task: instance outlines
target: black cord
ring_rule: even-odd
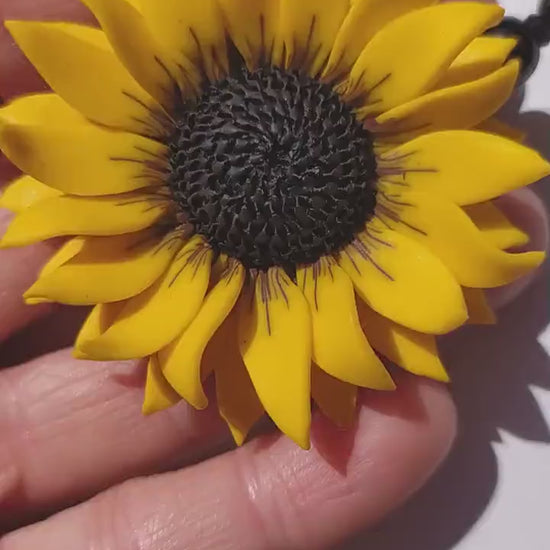
[[[518,43],[510,57],[521,59],[521,74],[519,83],[523,84],[532,76],[538,65],[540,58],[540,52],[542,48],[550,43],[550,0],[541,0],[537,14],[531,15],[523,21],[514,17],[505,17],[501,23],[495,28],[490,30],[488,34],[493,35],[510,37],[514,37],[518,39]]]

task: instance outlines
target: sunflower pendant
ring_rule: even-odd
[[[74,350],[78,358],[101,361],[148,358],[144,413],[164,410],[183,399],[200,410],[209,405],[202,383],[214,377],[219,411],[239,445],[264,413],[301,447],[308,448],[312,401],[337,424],[346,427],[353,419],[358,387],[387,391],[396,387],[386,367],[391,363],[418,375],[449,381],[437,353],[436,337],[466,324],[495,322],[482,290],[506,285],[537,267],[545,259],[542,252],[510,253],[511,249],[526,244],[527,236],[504,216],[493,199],[550,174],[550,165],[534,151],[522,145],[519,133],[490,117],[510,98],[520,65],[509,57],[516,40],[482,36],[504,16],[501,7],[473,2],[441,3],[423,0],[84,0],[102,28],[66,23],[8,21],[6,27],[54,92],[20,97],[0,110],[0,148],[26,174],[6,188],[0,204],[17,213],[1,243],[3,247],[23,246],[55,237],[68,237],[24,296],[27,303],[55,302],[94,306],[78,337]]]

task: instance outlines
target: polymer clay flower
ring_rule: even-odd
[[[512,253],[506,250],[525,244],[526,235],[511,224],[492,201],[502,194],[534,182],[550,172],[548,162],[517,141],[515,133],[490,117],[508,100],[518,75],[519,63],[508,59],[515,40],[481,36],[503,18],[501,7],[470,2],[441,3],[424,0],[85,0],[102,29],[74,24],[12,21],[5,23],[16,41],[54,91],[19,98],[0,110],[0,148],[26,174],[10,185],[0,203],[18,213],[1,242],[4,247],[22,246],[56,237],[68,237],[24,297],[29,304],[48,302],[94,306],[74,346],[77,357],[95,360],[148,359],[144,413],[160,411],[184,399],[199,410],[209,404],[202,383],[214,377],[219,410],[240,445],[263,414],[300,445],[308,448],[312,401],[340,426],[351,423],[358,387],[389,391],[395,387],[387,368],[391,363],[418,375],[448,381],[437,351],[436,338],[470,322],[494,322],[482,289],[504,286],[536,268],[545,259],[542,252]]]

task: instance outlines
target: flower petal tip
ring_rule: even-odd
[[[360,388],[364,388],[369,390],[389,392],[394,392],[397,388],[397,386],[393,379],[390,375],[388,371],[386,371],[386,375],[378,379],[376,384],[370,383],[367,385],[352,384],[357,386]]]
[[[512,261],[516,263],[515,277],[511,278],[508,284],[512,283],[521,278],[529,275],[543,265],[549,255],[544,251],[527,251],[529,252],[514,253],[510,253],[509,256]]]
[[[17,29],[22,23],[24,24],[25,22],[20,20],[12,19],[8,19],[4,21],[4,27],[11,32],[13,28],[14,29]]]
[[[72,352],[73,357],[80,360],[91,360],[93,359],[81,350],[77,348],[74,348]]]
[[[482,7],[487,9],[486,10],[488,14],[488,19],[490,19],[490,26],[495,26],[500,23],[506,14],[506,10],[501,6],[497,4],[488,4]]]
[[[79,342],[78,350],[75,349],[74,353],[79,354],[77,358],[98,361],[105,361],[126,360],[133,359],[125,356],[122,360],[117,354],[111,353],[105,353],[105,351],[101,349],[101,345],[97,345],[98,339],[81,342]]]
[[[34,244],[39,241],[30,236],[31,228],[28,233],[26,230],[22,231],[17,227],[19,216],[15,216],[12,220],[6,231],[0,241],[0,249],[4,249],[28,246]]]
[[[100,350],[96,349],[98,348],[97,343],[98,339],[90,339],[86,340],[82,339],[77,342],[73,351],[73,355],[75,358],[87,360],[100,361],[104,361],[117,360],[118,358],[107,357],[106,354],[102,354]]]
[[[147,417],[162,411],[163,409],[157,407],[150,403],[145,402],[142,407],[142,415]]]
[[[44,295],[40,288],[40,280],[37,281],[23,293],[23,298],[27,304],[28,303],[37,300],[47,301],[47,299]]]
[[[302,449],[307,451],[311,449],[311,433],[310,435],[311,427],[311,423],[304,432],[302,430],[300,434],[296,429],[291,434],[289,430],[282,430],[282,433],[285,435],[297,445]]]
[[[466,302],[461,294],[460,298],[461,304],[460,309],[457,302],[455,310],[453,316],[449,316],[447,326],[442,326],[441,332],[435,332],[435,336],[441,335],[445,335],[458,329],[463,326],[467,323],[469,318],[469,314]]]
[[[544,251],[536,251],[532,252],[528,252],[524,254],[526,258],[532,265],[532,269],[536,269],[540,267],[546,260],[548,256],[548,253]]]
[[[547,177],[550,176],[550,162],[539,153],[537,151],[536,153],[540,161],[540,175],[539,179],[542,179]]]
[[[209,402],[208,398],[204,395],[202,396],[196,396],[196,398],[191,401],[188,401],[191,406],[196,410],[198,411],[202,411],[208,408],[209,404]]]
[[[446,384],[451,384],[451,378],[449,374],[441,362],[437,362],[428,366],[424,366],[414,371],[410,371],[414,374],[418,376],[422,376],[430,380],[441,383]]]
[[[6,238],[7,235],[3,235],[5,236],[1,239],[0,240],[0,249],[4,249],[13,248],[19,246],[17,243],[11,242],[10,237]]]
[[[29,295],[28,297],[26,294],[23,296],[25,304],[30,306],[43,304],[46,303],[52,303],[52,301],[44,297]]]
[[[451,378],[448,373],[444,370],[440,373],[438,373],[433,376],[433,380],[446,384],[450,384],[451,382]]]
[[[469,325],[478,326],[484,326],[488,327],[490,326],[494,326],[498,324],[498,319],[495,312],[489,310],[485,312],[481,318],[479,314],[474,317],[470,317],[468,323]],[[447,375],[447,379],[443,380],[439,380],[439,378],[434,377],[434,379],[439,381],[446,382],[450,381]]]
[[[229,428],[234,441],[236,446],[241,448],[244,444],[246,440],[246,435],[236,428],[230,425],[229,424]]]
[[[513,238],[514,236],[513,245],[509,248],[516,248],[528,246],[531,241],[530,235],[526,232],[518,228],[515,228]]]

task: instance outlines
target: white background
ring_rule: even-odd
[[[459,412],[460,434],[455,448],[447,462],[424,490],[373,532],[345,548],[352,550],[550,550],[550,267],[546,273],[520,302],[508,308],[503,314],[498,327],[474,329],[483,332],[475,349],[461,345],[460,335],[450,344],[453,350],[450,368],[454,381],[452,389]],[[519,98],[507,109],[512,122],[530,132],[529,141],[550,159],[550,47],[547,47],[536,73],[529,82],[524,98]],[[525,17],[536,10],[538,0],[500,0],[510,14]],[[537,188],[550,207],[550,182],[546,181]]]

